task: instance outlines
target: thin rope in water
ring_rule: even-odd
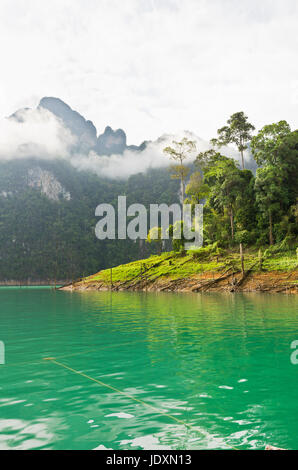
[[[35,364],[35,365],[43,361],[49,361],[74,373],[81,376],[86,378],[102,386],[110,389],[153,410],[159,414],[167,417],[173,420],[191,430],[205,436],[205,434],[194,426],[183,421],[168,413],[164,412],[152,405],[144,401],[139,399],[134,396],[120,390],[115,387],[105,383],[73,368],[56,360],[57,358],[51,357],[47,357],[38,360],[25,362],[16,363],[8,364],[6,365],[13,366]],[[82,352],[60,356],[58,358],[66,358],[84,354],[101,349],[107,349],[111,347],[110,345],[103,348],[91,349]],[[242,450],[242,449],[226,444],[230,449],[237,450]],[[132,343],[125,343],[121,345],[128,345]],[[142,340],[137,342],[144,342]]]
[[[152,405],[146,402],[117,388],[102,381],[92,377],[65,364],[57,361],[55,358],[49,357],[47,358],[43,358],[44,361],[48,361],[85,378],[98,384],[102,386],[112,390],[142,405],[155,411],[160,415],[165,416],[175,421],[180,424],[184,425],[187,428],[200,434],[206,436],[203,432],[198,430],[196,427],[168,413],[164,412]],[[228,445],[228,447],[234,450],[241,450],[241,449]]]

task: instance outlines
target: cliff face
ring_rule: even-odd
[[[127,145],[127,138],[123,129],[114,130],[108,125],[103,134],[97,135],[97,129],[92,122],[70,107],[70,106],[57,97],[45,97],[41,99],[37,109],[23,108],[18,110],[9,117],[8,120],[18,123],[21,130],[30,120],[39,123],[44,119],[48,126],[56,124],[58,129],[63,131],[60,137],[63,140],[65,136],[69,137],[69,141],[67,140],[67,152],[70,159],[80,156],[88,157],[89,152],[94,152],[100,161],[100,155],[123,154],[128,149],[136,152],[145,148],[146,144],[144,143],[140,147]],[[54,201],[62,199],[70,201],[72,197],[70,191],[76,191],[76,188],[66,189],[63,182],[61,181],[59,170],[54,173],[47,168],[51,161],[56,168],[63,166],[63,153],[60,155],[60,146],[55,153],[53,149],[43,148],[43,145],[38,146],[30,140],[32,135],[23,135],[28,141],[24,141],[20,146],[16,146],[16,157],[3,160],[6,166],[11,164],[13,177],[10,182],[0,176],[0,198],[12,197],[26,189],[28,186],[40,190],[47,198]],[[41,144],[43,144],[44,134],[41,134]],[[41,115],[37,111],[46,113]],[[46,135],[46,137],[53,136],[52,134]],[[51,143],[54,139],[49,139]],[[54,158],[51,152],[53,150]]]
[[[71,199],[71,195],[62,185],[50,171],[43,170],[39,165],[28,170],[28,186],[34,188],[40,188],[41,192],[45,195],[51,200],[58,201],[62,198],[68,201]]]

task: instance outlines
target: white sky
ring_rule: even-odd
[[[296,129],[298,121],[298,0],[0,0],[0,117],[6,116],[23,106],[36,106],[42,96],[58,96],[94,123],[100,133],[107,124],[115,128],[122,127],[127,133],[129,143],[138,143],[145,139],[154,139],[165,132],[174,133],[179,130],[187,129],[206,139],[212,138],[233,112],[243,110],[258,128],[267,123],[285,119]]]

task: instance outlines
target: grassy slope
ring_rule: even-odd
[[[192,254],[178,255],[173,252],[169,252],[158,256],[152,256],[144,260],[140,260],[113,268],[112,273],[113,283],[118,283],[131,280],[140,275],[141,271],[146,272],[145,276],[149,280],[157,277],[161,277],[174,279],[185,278],[209,272],[222,272],[230,266],[234,266],[236,272],[241,269],[239,252],[230,252],[217,258],[214,254],[207,255],[203,254],[196,254],[194,257]],[[297,256],[295,252],[278,253],[264,258],[262,267],[264,272],[276,271],[287,272],[297,269]],[[95,274],[84,279],[84,283],[91,283],[97,281],[109,285],[111,277],[111,273],[109,269]],[[259,272],[258,254],[255,250],[244,253],[245,261],[245,269],[249,269],[255,262],[257,264],[252,271]]]

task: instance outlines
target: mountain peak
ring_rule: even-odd
[[[97,133],[96,128],[92,122],[85,119],[81,114],[74,110],[67,104],[59,98],[53,97],[43,97],[40,101],[39,108],[44,108],[51,112],[63,121],[64,125],[78,138],[78,148],[75,150],[85,152],[96,145],[97,137]]]
[[[110,126],[106,126],[104,132],[97,137],[97,131],[92,121],[85,119],[83,115],[73,109],[61,99],[56,97],[46,96],[41,99],[37,108],[40,110],[44,109],[51,113],[62,122],[65,127],[70,131],[75,138],[75,143],[72,149],[72,153],[77,153],[88,154],[91,150],[95,151],[98,155],[102,155],[123,154],[125,150],[139,151],[144,149],[146,145],[144,142],[141,146],[132,145],[128,147],[126,134],[123,129],[119,128],[115,130]],[[35,109],[24,108],[16,111],[9,118],[20,123],[25,122],[27,113]]]

